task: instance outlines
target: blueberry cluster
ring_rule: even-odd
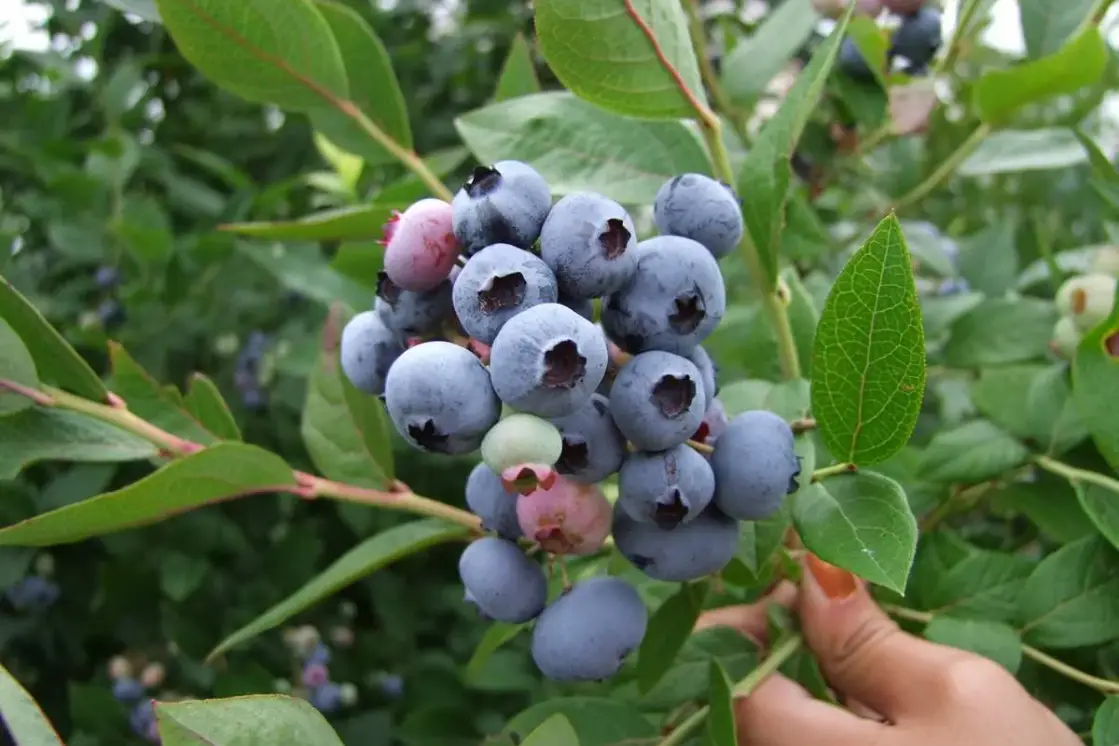
[[[884,9],[900,17],[900,22],[892,32],[887,53],[887,69],[894,69],[895,65],[903,72],[913,78],[928,75],[928,67],[942,44],[941,13],[934,8],[926,6],[924,0],[857,0],[859,12],[876,18]],[[854,79],[873,80],[874,74],[866,59],[852,39],[848,37],[842,43],[838,60],[839,68]],[[838,15],[847,4],[841,0],[814,0],[817,9],[828,14]]]
[[[260,410],[265,408],[268,402],[267,391],[263,388],[260,378],[260,367],[269,343],[268,337],[262,330],[253,330],[239,351],[235,362],[234,377],[235,386],[240,394],[243,405],[249,410]]]
[[[103,295],[98,305],[96,313],[99,321],[103,328],[108,329],[116,328],[126,320],[125,310],[116,295],[116,291],[120,283],[120,277],[119,270],[115,267],[107,265],[101,265],[95,273],[95,283]]]
[[[726,291],[718,260],[736,248],[744,231],[741,205],[730,187],[701,174],[682,174],[663,184],[652,208],[659,235],[640,241],[626,208],[600,193],[570,193],[553,204],[550,186],[533,168],[518,161],[502,161],[476,168],[450,204],[426,198],[394,217],[386,230],[385,261],[373,309],[353,317],[341,334],[341,367],[359,390],[382,397],[397,432],[417,450],[451,455],[482,451],[466,486],[466,502],[491,535],[473,542],[461,555],[459,569],[468,600],[487,618],[516,624],[536,619],[532,645],[535,662],[546,676],[559,680],[603,679],[614,674],[645,634],[646,609],[633,586],[618,578],[584,579],[549,605],[544,568],[515,543],[522,538],[551,555],[585,555],[599,550],[612,533],[618,551],[647,576],[666,581],[690,580],[718,572],[730,561],[738,545],[740,521],[764,518],[776,511],[801,472],[789,424],[769,411],[751,411],[729,420],[719,400],[716,367],[701,345],[725,315]],[[612,506],[597,484],[617,474],[618,498]]]
[[[109,663],[109,675],[112,682],[112,694],[116,700],[129,707],[129,722],[131,730],[142,739],[154,744],[161,744],[151,691],[161,686],[165,678],[165,670],[162,664],[155,662],[149,663],[143,667],[138,677],[134,676],[134,667],[128,659],[122,656],[117,656]]]
[[[349,683],[340,684],[331,680],[329,669],[332,656],[330,648],[321,641],[318,631],[314,627],[306,626],[290,631],[286,636],[286,640],[296,655],[300,666],[300,678],[301,692],[314,707],[324,714],[332,714],[354,703],[357,697],[356,687]]]

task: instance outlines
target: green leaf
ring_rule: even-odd
[[[557,713],[565,716],[576,732],[581,746],[615,746],[619,743],[648,739],[655,741],[659,736],[659,729],[638,710],[632,706],[611,699],[588,697],[566,697],[548,699],[521,712],[510,720],[502,732],[506,739],[513,734],[523,737],[534,730],[547,719]]]
[[[1106,698],[1094,715],[1092,729],[1092,743],[1096,746],[1108,746],[1119,743],[1119,696],[1112,695]]]
[[[1015,286],[1019,272],[1016,242],[1016,225],[1013,220],[1003,219],[991,224],[984,229],[960,241],[959,267],[960,273],[974,290],[991,297],[998,297]]]
[[[1045,535],[1059,544],[1071,542],[1096,532],[1096,527],[1085,512],[1072,485],[1065,480],[1048,475],[1039,477],[1037,483],[1013,482],[1000,488],[990,496],[992,508],[1002,512],[1012,512],[1024,515]]]
[[[1064,128],[1040,128],[1033,130],[1003,130],[988,136],[958,168],[958,175],[974,177],[1031,171],[1064,169],[1084,162],[1089,157],[1083,146],[1072,132]]]
[[[1119,383],[1119,294],[1118,294],[1108,319],[1084,334],[1078,346],[1072,369],[1074,401],[1085,425],[1101,454],[1114,469],[1119,470],[1119,402],[1114,395]]]
[[[47,321],[37,309],[4,277],[0,275],[0,316],[19,336],[34,360],[41,380],[54,382],[74,393],[95,401],[105,401],[109,392],[99,377],[81,357]]]
[[[723,88],[734,103],[749,104],[761,96],[772,79],[786,67],[790,59],[803,47],[819,20],[810,0],[789,0],[779,5],[763,19],[750,36],[739,41],[722,62],[720,78]]]
[[[597,191],[624,204],[651,203],[660,187],[671,178],[685,172],[709,173],[710,168],[699,140],[683,123],[632,120],[611,114],[565,92],[544,92],[490,105],[456,118],[455,125],[459,134],[478,160],[485,163],[511,158],[527,162],[540,172],[557,196],[579,191]]]
[[[0,381],[7,381],[21,385],[31,389],[37,389],[39,385],[35,362],[19,336],[4,319],[0,317]],[[32,406],[34,402],[28,397],[0,388],[0,417],[22,411]]]
[[[972,385],[972,395],[976,408],[1014,436],[1037,444],[1053,452],[1062,452],[1074,446],[1089,435],[1071,397],[1066,365],[1060,363],[1047,366],[1037,365],[1013,365],[983,369],[978,380]]]
[[[241,434],[237,424],[218,388],[211,379],[200,373],[193,373],[190,378],[189,388],[184,400],[184,404],[191,415],[209,431],[221,439],[237,441],[241,440]]]
[[[841,272],[829,294],[816,332],[812,374],[812,407],[825,443],[835,458],[861,465],[880,463],[900,450],[907,442],[915,426],[925,387],[925,350],[923,329],[909,255],[896,218],[892,215],[882,221],[864,245],[856,251]]]
[[[412,149],[413,142],[406,104],[388,53],[383,44],[363,17],[355,10],[330,0],[314,0],[314,5],[328,25],[341,58],[349,85],[350,99],[365,116],[376,125],[393,141],[406,149]],[[337,109],[324,107],[311,111],[311,125],[342,149],[363,157],[367,163],[394,162],[396,158],[377,142],[350,117]]]
[[[475,679],[483,669],[490,656],[528,627],[528,623],[520,624],[513,624],[496,622],[491,624],[475,648],[474,652],[465,667],[465,676],[467,680]]]
[[[976,483],[998,476],[1024,463],[1029,457],[1029,452],[1022,444],[989,421],[978,419],[949,430],[942,430],[936,434],[922,454],[920,476],[930,481]]]
[[[275,104],[293,111],[307,111],[322,107],[332,99],[346,99],[348,88],[346,70],[340,50],[324,17],[309,0],[289,0],[279,5],[271,0],[243,0],[235,4],[220,0],[156,0],[157,7],[180,53],[204,75],[220,87],[249,101]]]
[[[305,699],[272,694],[242,696],[223,699],[187,700],[172,702],[156,702],[155,710],[163,746],[239,746],[243,744],[266,744],[276,746],[343,746],[341,741],[325,717]]]
[[[180,398],[171,395],[134,360],[120,344],[110,341],[109,350],[112,372],[113,390],[127,403],[129,410],[138,416],[177,436],[203,444],[217,443],[218,438],[207,430],[180,405]]]
[[[846,35],[851,38],[865,60],[879,85],[884,89],[889,89],[889,84],[886,74],[890,44],[889,34],[882,28],[878,26],[874,18],[867,16],[857,16],[851,19]]]
[[[1007,624],[983,620],[963,619],[941,616],[937,616],[925,627],[924,634],[930,641],[973,652],[988,658],[1003,666],[1012,674],[1016,674],[1020,666],[1022,657],[1021,642],[1015,631]]]
[[[203,557],[173,551],[169,551],[163,554],[159,566],[160,586],[165,595],[173,601],[181,603],[199,588],[213,570],[209,562]]]
[[[536,72],[532,51],[523,34],[519,32],[513,38],[499,78],[493,100],[498,102],[540,92],[541,88]]]
[[[569,720],[559,712],[551,716],[535,729],[521,742],[523,746],[580,746],[580,742],[576,733]]]
[[[329,478],[373,489],[386,489],[393,479],[393,458],[388,419],[379,400],[356,389],[343,372],[338,358],[341,333],[350,316],[336,306],[332,309],[322,333],[319,359],[309,381],[301,425],[301,433],[309,454],[316,467]]]
[[[705,94],[688,31],[687,19],[678,3],[659,0],[628,0],[625,4],[610,0],[536,0],[534,22],[540,48],[551,69],[563,85],[581,98],[615,113],[649,119],[668,119],[694,116],[695,112],[687,96],[678,86],[676,75],[698,102],[705,103]],[[638,15],[648,31],[643,31],[630,12]]]
[[[1046,356],[1053,326],[1058,318],[1052,303],[1032,297],[987,299],[952,323],[950,338],[943,352],[950,367],[967,368],[1000,365],[1028,361]]]
[[[1017,615],[1017,604],[1027,579],[1034,567],[1034,563],[1024,556],[992,551],[976,550],[952,566],[944,573],[928,595],[927,605],[939,614],[949,613],[957,617],[971,617],[1007,622],[1014,621]]]
[[[266,247],[257,245],[239,244],[238,250],[276,278],[286,288],[328,307],[335,302],[341,302],[350,309],[366,309],[372,306],[375,278],[371,277],[368,286],[354,281],[331,267],[322,256],[317,248],[304,246],[292,247],[276,243]]]
[[[49,546],[71,543],[93,536],[99,536],[160,521],[187,510],[254,493],[282,491],[297,485],[290,467],[276,455],[254,446],[231,443],[221,443],[171,463],[148,476],[126,487],[25,520],[0,530],[0,546]]]
[[[31,695],[7,669],[0,664],[0,715],[7,730],[17,746],[66,746]]]
[[[738,680],[755,668],[758,660],[757,651],[751,642],[736,631],[725,627],[713,627],[696,632],[688,640],[674,665],[653,690],[639,699],[642,708],[666,710],[690,700],[702,699],[708,694],[710,662],[717,659],[733,680]]]
[[[326,569],[287,598],[223,640],[206,658],[211,661],[231,649],[279,625],[308,607],[326,598],[345,586],[402,558],[438,544],[462,538],[467,534],[465,528],[436,519],[427,519],[401,524],[369,538],[348,551]]]
[[[1022,34],[1028,56],[1035,59],[1056,53],[1087,17],[1096,4],[1095,0],[1066,0],[1062,2],[1052,2],[1048,0],[1018,0],[1018,4]]]
[[[149,442],[113,425],[79,413],[55,409],[31,408],[0,420],[0,482],[14,478],[23,468],[44,461],[89,462],[118,462],[154,458],[159,450]]]
[[[1062,547],[1044,559],[1031,574],[1022,588],[1018,606],[1023,638],[1029,644],[1045,648],[1064,649],[1099,645],[1119,637],[1119,552],[1097,536],[1090,536]]]
[[[682,583],[679,590],[660,605],[649,621],[648,629],[639,649],[636,670],[639,691],[644,695],[652,690],[672,665],[675,658],[691,634],[702,608],[707,591],[707,583]]]
[[[917,524],[901,487],[891,479],[871,472],[837,475],[803,487],[792,499],[792,516],[805,547],[825,561],[848,570],[864,579],[904,594],[917,543]]]
[[[733,685],[726,672],[716,659],[710,662],[710,676],[709,710],[705,733],[704,746],[736,746],[737,740],[733,699]]]
[[[743,213],[747,229],[757,248],[768,290],[774,289],[779,267],[779,252],[789,194],[791,174],[790,160],[811,115],[818,106],[854,8],[853,4],[813,55],[809,63],[799,74],[796,82],[788,92],[778,112],[763,125],[740,170],[737,183],[739,194],[749,196],[743,203]]]
[[[1099,531],[1113,546],[1119,549],[1119,490],[1115,491],[1109,490],[1097,484],[1079,482],[1072,484],[1083,511]]]
[[[349,206],[321,211],[298,219],[272,222],[231,223],[218,226],[219,230],[250,237],[294,241],[341,241],[380,238],[385,224],[394,209],[403,210],[408,206],[408,202],[382,203],[376,202],[357,206]]]
[[[155,4],[155,0],[100,0],[107,5],[121,11],[134,14],[147,21],[155,23],[162,23],[162,19]]]
[[[1092,26],[1055,53],[1040,59],[1004,69],[996,69],[986,72],[973,86],[973,104],[980,119],[991,124],[1003,123],[1025,106],[1057,96],[1075,93],[1082,88],[1097,82],[1103,74],[1108,61],[1108,49],[1098,29]]]

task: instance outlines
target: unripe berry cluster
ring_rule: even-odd
[[[162,686],[166,676],[164,665],[158,662],[150,662],[142,666],[136,675],[137,666],[125,656],[116,656],[109,663],[108,671],[112,686],[112,694],[117,701],[129,707],[129,722],[131,730],[142,739],[154,744],[162,743],[158,731],[152,692]]]
[[[299,667],[299,684],[298,693],[306,698],[316,709],[325,714],[332,714],[357,702],[357,687],[351,683],[337,683],[331,680],[329,669],[332,656],[331,649],[322,642],[320,634],[316,628],[309,625],[286,631],[285,641],[294,654]],[[340,630],[350,631],[346,628],[338,628],[330,635],[336,644],[352,643],[352,631],[348,636]]]
[[[486,618],[515,624],[534,620],[533,657],[545,676],[560,680],[601,679],[614,675],[645,634],[646,610],[633,586],[615,577],[581,581],[548,605],[545,570],[516,544],[521,539],[553,556],[593,554],[613,535],[618,551],[647,576],[664,581],[692,580],[721,571],[737,550],[741,521],[767,518],[795,488],[800,469],[789,424],[769,411],[745,412],[729,420],[719,399],[715,365],[701,344],[716,328],[726,311],[726,291],[718,260],[735,249],[745,231],[740,202],[730,187],[701,174],[684,174],[667,181],[656,194],[653,212],[659,235],[640,241],[626,208],[599,193],[570,193],[553,204],[550,186],[531,166],[513,160],[476,168],[451,204],[425,198],[393,218],[386,231],[385,261],[373,310],[356,315],[341,333],[341,367],[358,389],[382,397],[396,430],[414,448],[436,454],[466,454],[480,449],[482,457],[466,484],[466,502],[491,535],[471,543],[459,560],[465,596]],[[617,474],[619,497],[612,507],[597,483]]]
[[[1066,280],[1058,290],[1055,300],[1060,316],[1055,325],[1050,343],[1052,351],[1063,359],[1072,359],[1084,333],[1103,322],[1110,314],[1115,303],[1119,281],[1116,276],[1097,272],[1073,276]]]

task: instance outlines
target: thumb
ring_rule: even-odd
[[[846,571],[831,565],[809,554],[798,600],[798,612],[806,642],[817,657],[821,670],[833,688],[849,699],[857,700],[896,723],[907,717],[924,713],[933,705],[928,695],[934,690],[945,668],[959,653],[905,633],[890,619],[869,594],[863,583]]]

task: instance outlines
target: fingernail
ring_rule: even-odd
[[[828,598],[834,600],[842,600],[851,596],[858,590],[858,582],[854,575],[840,568],[825,562],[809,552],[806,562],[807,566],[816,582]]]

